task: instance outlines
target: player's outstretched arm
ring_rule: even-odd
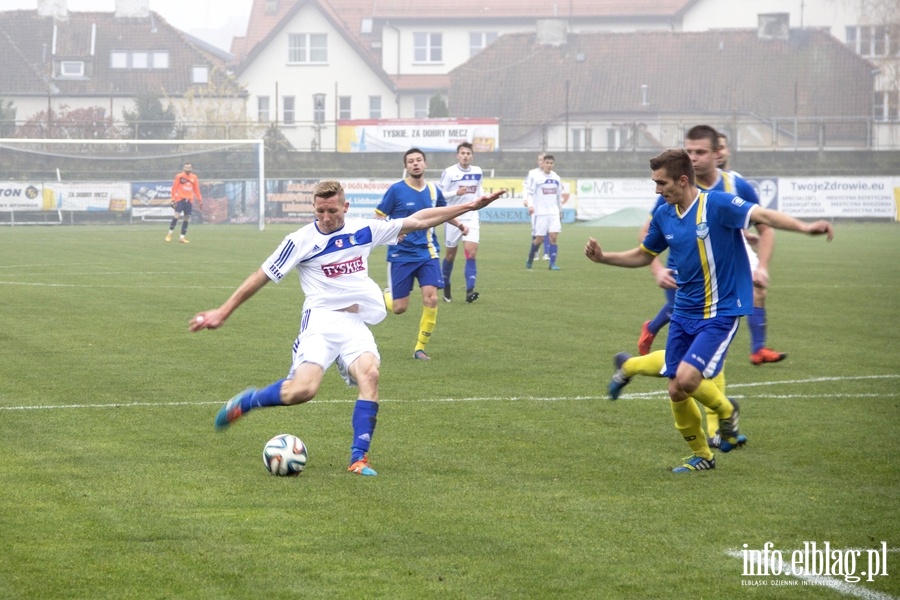
[[[636,247],[628,251],[620,252],[605,253],[596,239],[591,237],[586,244],[585,249],[585,254],[587,258],[594,262],[604,264],[623,267],[632,268],[647,266],[652,262],[654,255],[646,251],[641,247]]]
[[[403,234],[412,231],[426,229],[449,221],[468,212],[480,210],[496,200],[507,192],[504,188],[491,194],[482,196],[473,201],[451,206],[436,207],[423,209],[403,219],[400,233]]]
[[[832,241],[834,233],[832,224],[828,221],[824,220],[819,220],[811,223],[805,222],[779,211],[757,207],[752,210],[750,217],[751,221],[768,225],[773,228],[804,233],[811,235],[826,235],[828,241]]]
[[[189,323],[189,331],[194,332],[204,329],[216,329],[222,326],[227,318],[242,304],[270,281],[264,271],[260,268],[249,276],[221,306],[215,309],[206,310],[196,314]]]

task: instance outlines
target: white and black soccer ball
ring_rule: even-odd
[[[294,476],[299,475],[307,464],[308,456],[308,450],[302,440],[292,434],[280,434],[267,441],[263,453],[263,462],[267,470],[272,474],[278,476]]]

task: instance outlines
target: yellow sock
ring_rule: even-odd
[[[692,395],[696,401],[715,412],[720,419],[731,417],[733,410],[733,406],[730,401],[712,380],[708,380],[704,379]]]
[[[393,313],[392,298],[392,294],[390,289],[385,289],[383,292],[384,299],[386,308],[388,312]]]
[[[713,455],[707,443],[707,439],[703,432],[701,414],[695,402],[687,399],[679,402],[670,402],[676,428],[681,434],[695,455],[707,459],[711,459]]]
[[[416,345],[415,350],[423,350],[428,342],[435,328],[436,324],[437,307],[433,308],[423,307],[422,315],[419,326],[419,332]]]
[[[706,418],[706,425],[707,437],[711,438],[714,437],[719,429],[719,417],[716,412],[709,408],[705,408]],[[719,374],[710,381],[725,395],[725,374],[724,367]]]
[[[630,378],[636,375],[643,375],[647,376],[660,377],[665,361],[665,354],[663,350],[658,350],[643,356],[633,356],[623,363],[622,368],[626,376]]]

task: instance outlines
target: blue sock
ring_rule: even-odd
[[[553,245],[550,244],[548,240],[550,238],[546,237],[545,237],[543,242],[544,250],[544,254],[548,254],[549,255],[552,251]]]
[[[550,264],[551,266],[556,264],[557,257],[558,251],[558,244],[549,244],[549,252]]]
[[[472,258],[467,258],[465,264],[465,278],[467,291],[472,291],[475,287],[477,271],[476,263],[476,259]]]
[[[748,322],[751,341],[751,353],[755,353],[765,346],[766,338],[766,309],[763,307],[758,307],[754,306],[752,314],[748,316]]]
[[[454,264],[453,262],[448,262],[445,258],[442,262],[442,275],[445,282],[449,283],[453,268]]]
[[[354,434],[354,439],[351,448],[351,455],[350,464],[362,459],[368,451],[370,446],[371,440],[376,425],[379,403],[366,400],[358,399],[355,405],[352,419],[352,423]]]
[[[660,310],[656,316],[651,320],[647,328],[655,335],[666,325],[670,322],[673,308],[672,303],[667,302]]]
[[[281,406],[280,391],[282,385],[286,380],[282,379],[264,388],[258,390],[249,397],[242,399],[241,404],[241,408],[242,412],[246,412],[254,408],[270,406]]]
[[[535,245],[533,241],[532,243],[529,255],[529,260],[532,260],[540,249],[540,244]]]

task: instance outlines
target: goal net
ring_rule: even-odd
[[[210,223],[256,223],[261,231],[266,223],[266,201],[264,140],[145,140],[27,139],[0,138],[0,225],[39,224],[111,223],[170,220],[171,216],[171,190],[174,177],[187,162],[191,164],[200,181],[203,204],[202,210],[195,208],[192,221]]]

